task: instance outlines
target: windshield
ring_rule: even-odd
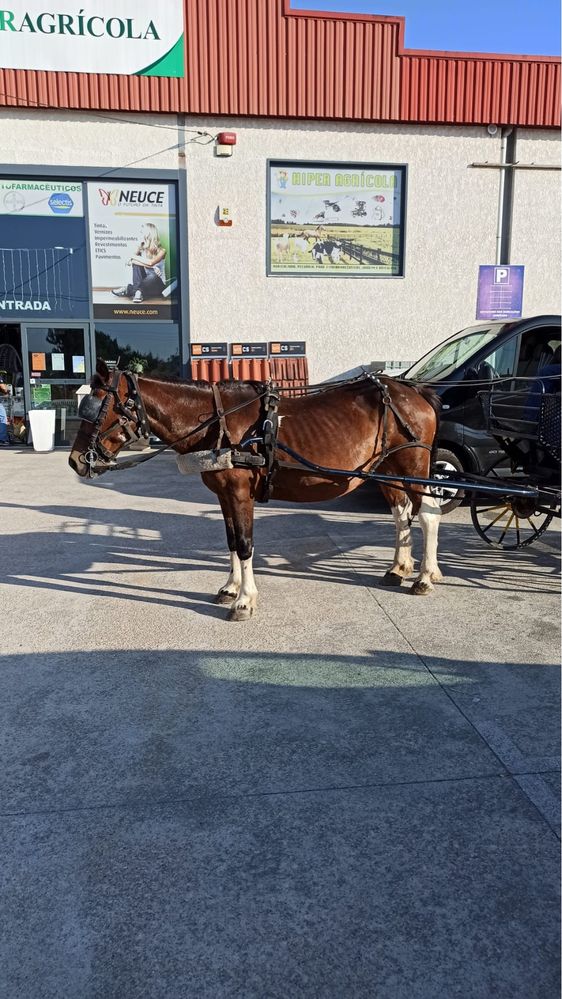
[[[406,374],[407,378],[432,381],[444,378],[451,374],[489,342],[493,341],[498,335],[500,327],[490,328],[477,328],[463,331],[447,342],[438,346],[431,352],[411,367]]]

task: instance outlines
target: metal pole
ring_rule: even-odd
[[[496,241],[496,265],[503,263],[502,256],[503,229],[504,223],[504,200],[505,182],[505,165],[507,161],[507,140],[512,131],[511,127],[502,129],[502,134],[500,150],[500,166],[504,169],[500,169],[499,184],[499,194]]]

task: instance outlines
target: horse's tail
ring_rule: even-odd
[[[416,385],[415,387],[418,393],[430,404],[434,411],[436,416],[436,425],[435,434],[432,445],[431,456],[431,466],[434,462],[438,448],[438,441],[440,425],[441,407],[441,401],[440,397],[432,387],[425,385]]]

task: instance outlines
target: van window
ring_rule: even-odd
[[[484,364],[490,366],[493,370],[493,377],[508,377],[514,375],[518,344],[518,337],[515,336],[497,347],[479,363],[479,369]]]
[[[521,345],[518,365],[516,373],[518,377],[528,378],[539,377],[544,374],[560,374],[560,362],[561,332],[560,327],[544,327],[539,329],[529,331],[521,335]]]
[[[466,331],[443,344],[437,347],[408,370],[406,377],[419,380],[437,380],[445,378],[456,370],[468,359],[489,342],[495,339],[498,335],[497,328],[489,329],[479,327],[473,331]]]

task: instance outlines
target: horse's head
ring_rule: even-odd
[[[69,457],[69,466],[81,477],[93,477],[115,467],[117,454],[127,444],[149,435],[149,429],[135,377],[127,372],[122,372],[116,369],[111,373],[104,361],[98,361],[95,374],[90,383],[91,393],[82,399],[78,411],[81,423]]]

